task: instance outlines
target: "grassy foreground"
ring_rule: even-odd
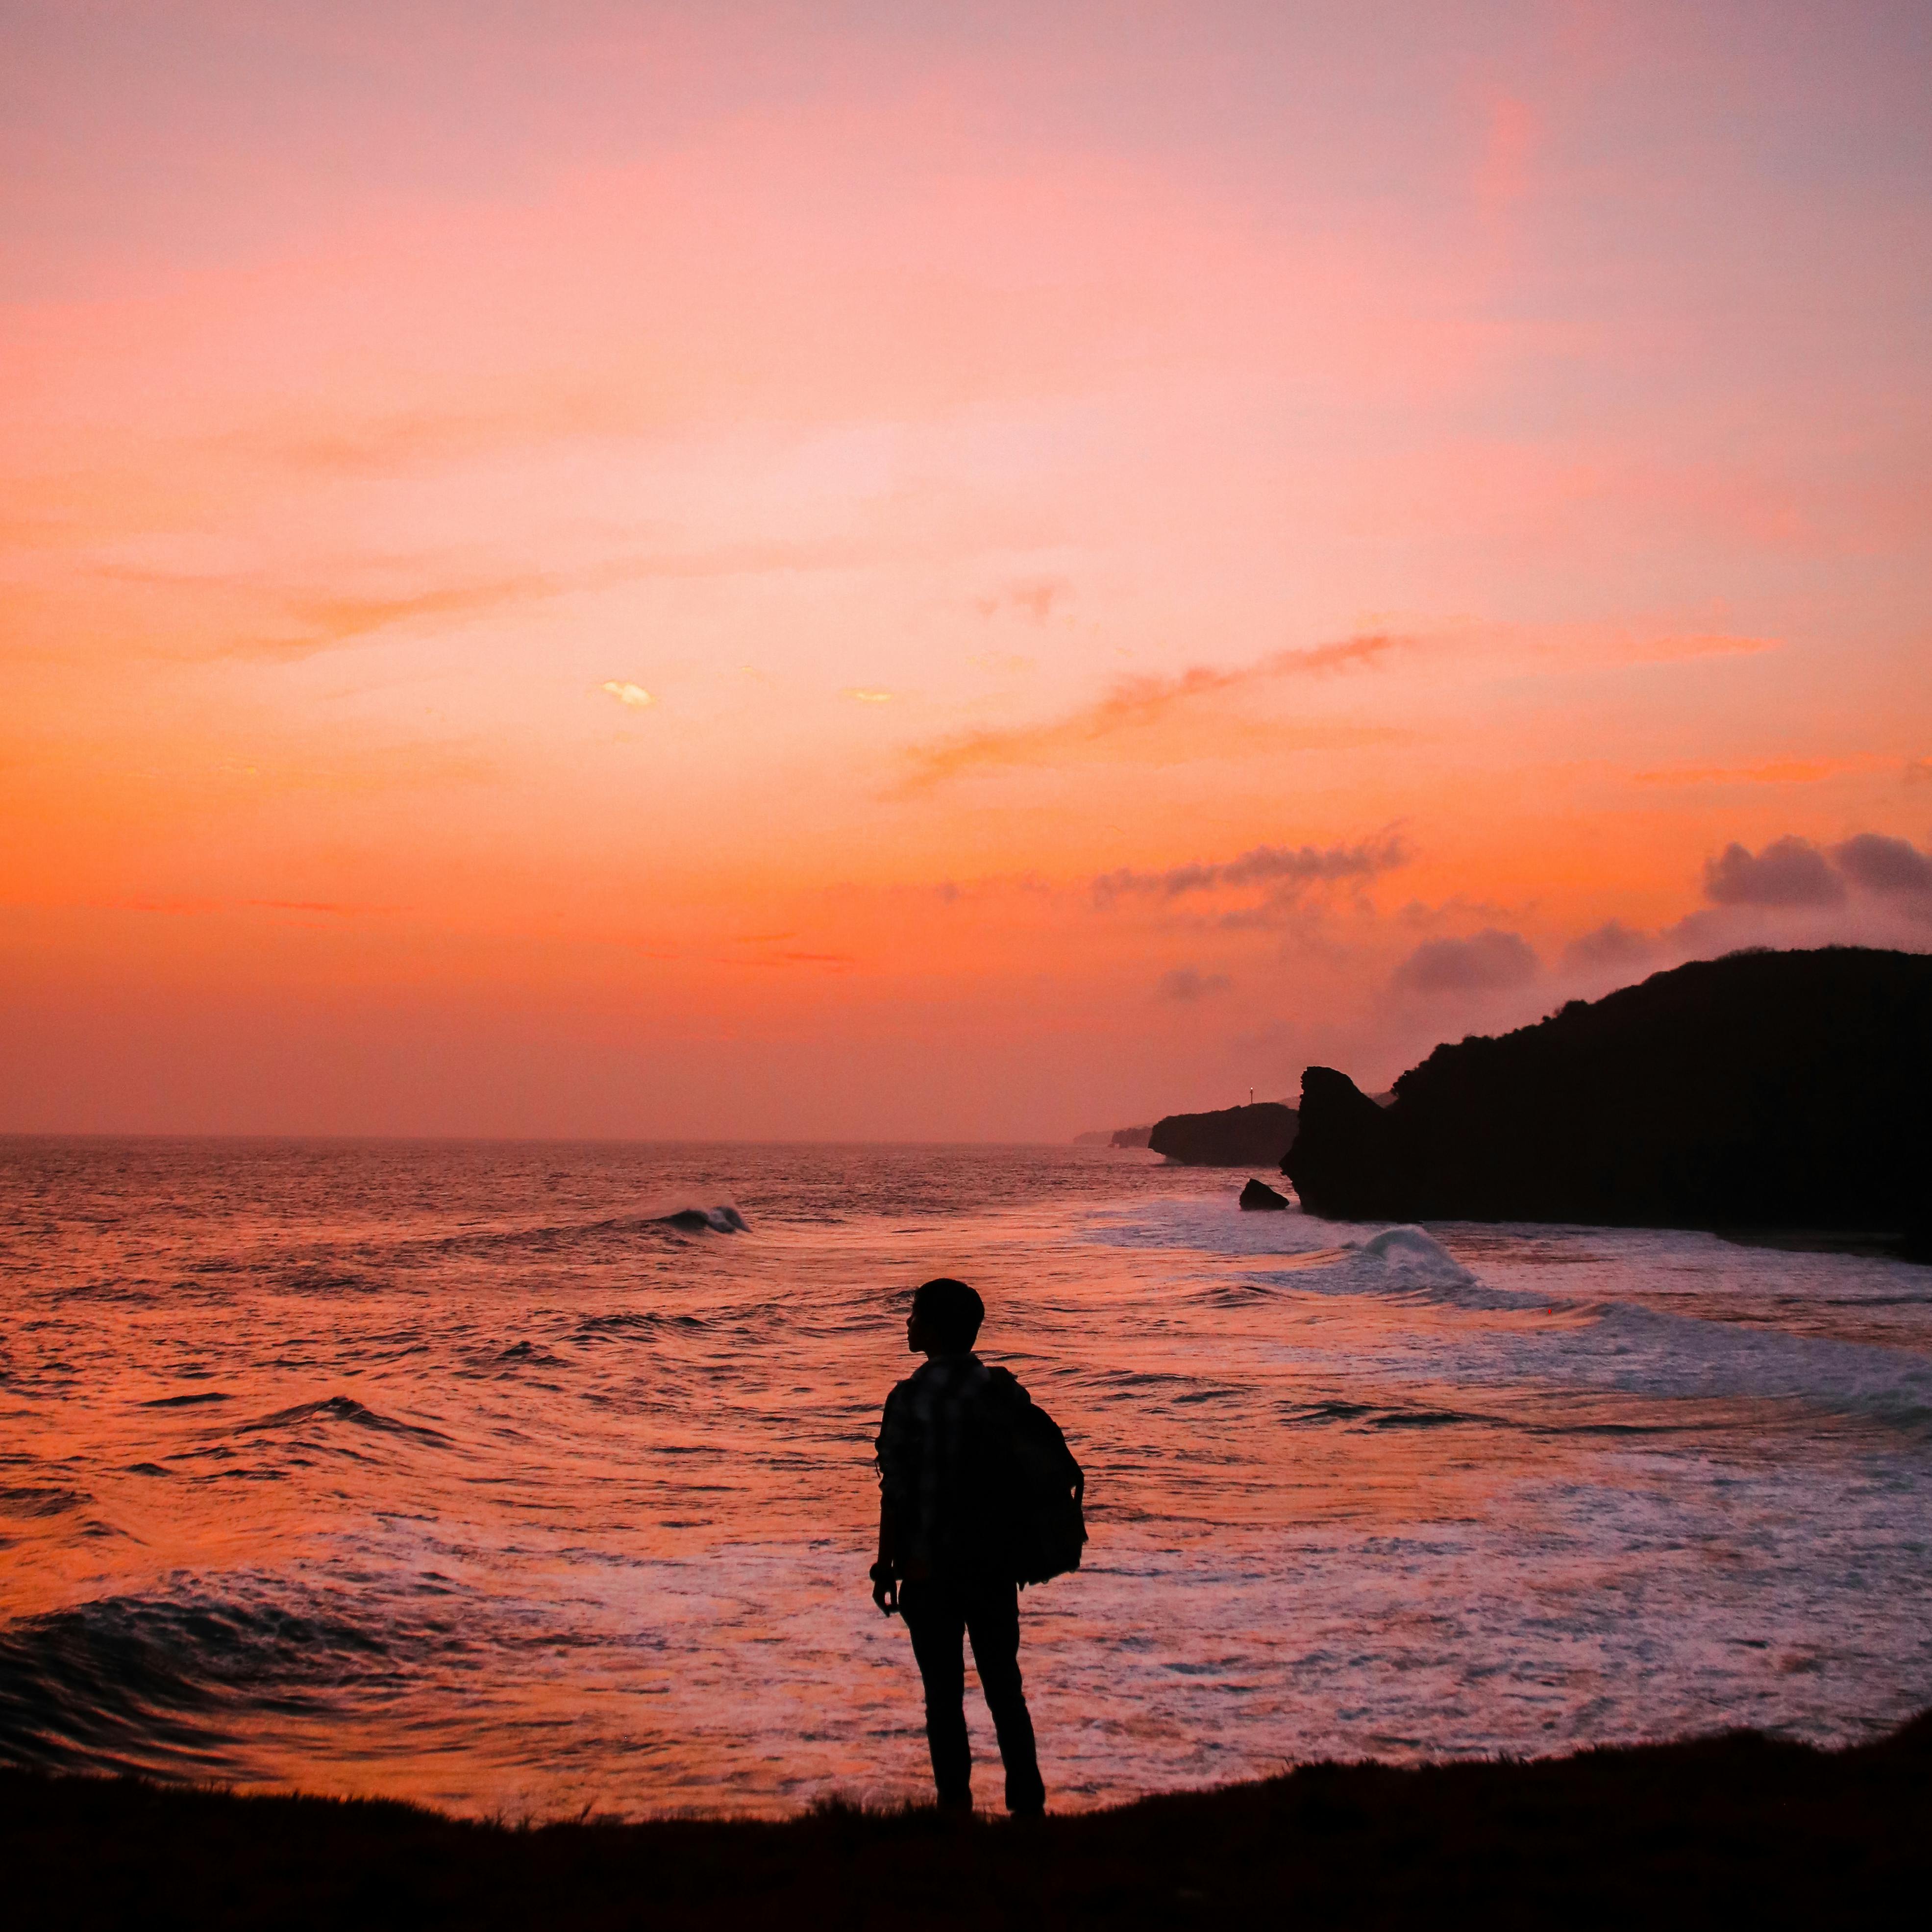
[[[218,1791],[0,1772],[0,1863],[10,1922],[24,1927],[337,1927],[778,1928],[1130,1927],[1215,1924],[1429,1924],[1475,1920],[1487,1926],[1852,1924],[1920,1921],[1932,1896],[1932,1712],[1880,1744],[1833,1754],[1744,1734],[1525,1763],[1307,1767],[1278,1779],[1024,1826],[951,1823],[929,1812],[822,1811],[789,1822],[560,1823],[524,1830],[464,1822],[394,1803],[236,1796]]]

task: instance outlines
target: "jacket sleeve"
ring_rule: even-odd
[[[905,1401],[902,1386],[896,1386],[886,1399],[875,1442],[875,1462],[883,1492],[887,1499],[896,1505],[904,1502],[910,1474],[908,1463],[905,1420]]]

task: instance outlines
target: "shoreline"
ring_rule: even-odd
[[[1474,1911],[1492,1926],[1652,1923],[1840,1923],[1932,1884],[1932,1709],[1876,1742],[1829,1751],[1744,1732],[1540,1759],[1390,1767],[1372,1762],[1302,1766],[1277,1778],[1024,1823],[949,1820],[929,1808],[870,1812],[833,1803],[785,1822],[669,1819],[628,1824],[586,1819],[526,1826],[468,1821],[393,1801],[239,1794],[217,1788],[0,1770],[0,1844],[15,1898],[36,1927],[407,1925],[732,1928],[1190,1925],[1264,1913],[1314,1924],[1391,1924]]]
[[[1710,1231],[1732,1245],[1792,1252],[1845,1255],[1862,1258],[1900,1260],[1923,1265],[1932,1258],[1905,1233],[1834,1229],[1735,1228],[1717,1227]]]

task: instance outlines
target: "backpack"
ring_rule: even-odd
[[[1088,1537],[1083,1514],[1084,1474],[1051,1415],[1025,1396],[1006,1371],[994,1370],[992,1376],[1018,1399],[1000,1402],[994,1460],[998,1543],[1008,1574],[1022,1587],[1078,1570]]]

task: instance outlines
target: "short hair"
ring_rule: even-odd
[[[942,1277],[926,1281],[914,1292],[913,1312],[944,1352],[955,1352],[970,1349],[983,1321],[986,1307],[980,1295],[968,1285],[956,1279]]]

